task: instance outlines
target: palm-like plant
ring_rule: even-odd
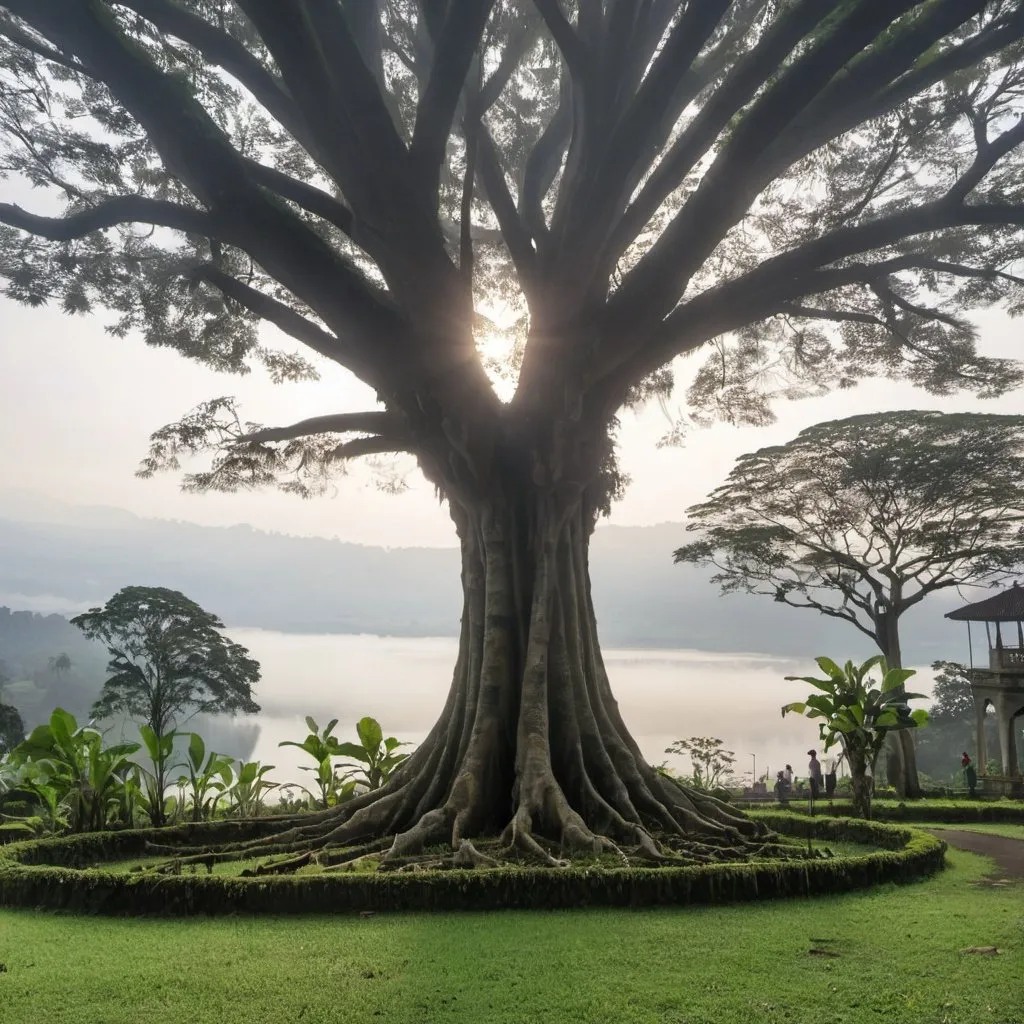
[[[304,786],[300,787],[324,809],[337,804],[352,794],[356,783],[344,780],[334,765],[334,759],[342,754],[341,745],[333,733],[339,719],[332,720],[321,730],[314,718],[307,716],[305,721],[310,732],[303,741],[283,741],[278,745],[296,747],[307,753],[316,763],[315,767],[303,765],[299,769],[312,773],[318,794]]]
[[[214,817],[217,805],[230,788],[234,780],[233,761],[230,757],[211,751],[207,757],[204,741],[198,733],[191,733],[185,766],[188,774],[180,777],[178,781],[179,788],[187,792],[191,802],[192,821],[208,820]]]
[[[141,769],[142,778],[144,782],[148,812],[152,824],[158,827],[167,823],[169,814],[173,807],[173,797],[167,797],[170,773],[183,765],[171,763],[174,755],[174,746],[178,733],[172,730],[160,735],[149,724],[141,724],[139,731],[152,764],[152,770]]]
[[[46,783],[67,807],[70,826],[77,831],[102,829],[107,823],[110,809],[118,803],[118,792],[134,765],[131,756],[139,750],[140,744],[117,744],[105,748],[102,733],[90,726],[79,727],[73,715],[58,707],[52,714],[49,722],[34,729],[28,738],[12,752],[11,759],[16,765],[34,761],[38,766],[37,778],[46,775]]]
[[[255,817],[262,811],[265,794],[279,785],[270,781],[265,777],[276,768],[272,765],[263,765],[258,762],[239,762],[235,785],[230,791],[231,808],[239,817]]]
[[[390,776],[407,758],[408,754],[396,753],[398,747],[409,745],[391,737],[384,737],[381,726],[374,718],[368,716],[359,720],[356,727],[359,743],[340,743],[337,747],[337,754],[359,762],[359,766],[348,772],[347,777],[365,785],[369,790],[375,790],[384,784]]]
[[[819,720],[819,733],[826,752],[837,743],[841,745],[850,766],[855,814],[865,818],[870,817],[872,795],[869,774],[873,776],[877,759],[889,732],[919,727],[927,724],[928,714],[922,709],[911,710],[907,702],[914,699],[922,699],[924,695],[904,692],[903,685],[916,672],[911,669],[889,668],[883,656],[875,656],[859,666],[848,660],[843,668],[826,656],[815,659],[827,678],[787,676],[786,680],[806,682],[821,692],[782,707],[782,714],[795,713]],[[870,678],[870,673],[877,667],[881,675],[880,683]]]

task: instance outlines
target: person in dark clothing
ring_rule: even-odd
[[[810,758],[809,765],[809,782],[812,800],[817,800],[821,794],[822,788],[822,769],[815,750],[809,750],[808,754]]]

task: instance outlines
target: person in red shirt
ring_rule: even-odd
[[[961,761],[961,767],[964,773],[969,792],[969,797],[976,797],[977,774],[971,759],[968,753],[963,751]]]

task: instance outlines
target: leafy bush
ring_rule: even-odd
[[[339,720],[333,719],[321,730],[313,718],[307,716],[305,720],[310,732],[302,742],[286,741],[279,743],[279,747],[290,746],[296,747],[307,753],[316,763],[315,767],[300,766],[300,770],[313,773],[318,793],[314,793],[305,787],[301,787],[323,810],[351,797],[356,787],[355,780],[346,780],[334,763],[334,759],[341,756],[341,743],[332,733]]]
[[[14,784],[17,789],[32,795],[47,812],[53,829],[66,825],[75,831],[100,830],[108,826],[119,808],[124,806],[124,789],[127,777],[136,766],[131,757],[139,748],[139,744],[119,744],[104,746],[103,734],[90,726],[79,727],[75,717],[58,707],[52,714],[48,723],[37,727],[11,754],[7,761],[19,772]]]

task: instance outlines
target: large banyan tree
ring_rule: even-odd
[[[646,762],[620,715],[601,660],[588,579],[588,536],[618,488],[612,437],[619,410],[670,389],[675,357],[703,349],[687,395],[697,413],[756,423],[769,417],[771,399],[845,386],[869,375],[906,378],[938,394],[957,387],[992,396],[1019,383],[1015,365],[979,356],[965,310],[1022,297],[1015,268],[1024,238],[1023,4],[1006,0],[0,0],[0,120],[6,173],[43,188],[42,210],[2,204],[0,268],[15,300],[115,313],[113,327],[228,372],[261,363],[278,379],[311,375],[303,355],[270,349],[264,320],[374,388],[378,406],[276,427],[246,422],[230,400],[216,399],[157,432],[143,472],[176,467],[183,456],[208,454],[185,485],[200,490],[277,485],[310,494],[349,458],[406,453],[446,500],[461,542],[465,601],[454,681],[437,725],[389,785],[301,823],[284,845],[393,841],[394,856],[447,842],[466,854],[473,836],[495,835],[545,861],[560,849],[635,848],[652,857],[749,844],[757,829],[710,798],[659,776]]]

